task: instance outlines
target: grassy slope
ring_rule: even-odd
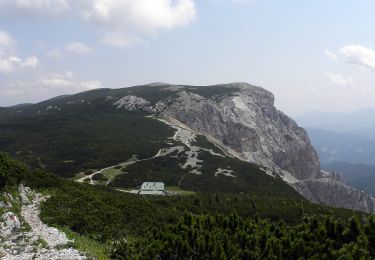
[[[91,111],[83,108],[79,113],[60,113],[41,116],[24,117],[0,121],[0,146],[2,150],[10,153],[20,159],[24,160],[34,167],[43,166],[48,170],[65,177],[72,177],[81,170],[102,168],[119,163],[131,158],[133,154],[137,154],[139,158],[149,157],[157,153],[160,148],[165,147],[164,141],[173,134],[173,129],[156,120],[146,118],[142,115],[131,114],[123,111],[119,112],[115,110],[108,112]]]

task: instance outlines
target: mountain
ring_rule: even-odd
[[[318,156],[310,142],[306,131],[284,114],[275,108],[273,95],[264,89],[244,83],[237,83],[198,87],[158,83],[121,89],[100,89],[54,99],[22,108],[10,108],[0,112],[0,148],[26,161],[29,165],[46,169],[62,176],[74,178],[79,181],[105,185],[123,189],[130,189],[140,185],[144,181],[163,181],[168,185],[187,190],[218,192],[260,192],[295,196],[291,186],[310,201],[370,212],[374,212],[374,199],[368,194],[345,186],[340,175],[321,171]]]
[[[361,135],[368,138],[375,139],[375,108],[370,108],[357,111],[350,113],[327,112],[323,112],[313,111],[304,113],[295,117],[295,119],[301,126],[311,128],[322,129],[340,133],[349,133]]]
[[[170,85],[157,85],[156,84],[122,89],[100,89],[52,99],[22,109],[10,108],[0,113],[0,145],[1,149],[24,161],[33,168],[41,168],[67,178],[74,178],[78,181],[94,183],[124,189],[134,189],[145,181],[163,181],[167,186],[190,191],[221,192],[252,192],[262,194],[274,193],[273,195],[300,197],[295,191],[278,177],[268,174],[257,165],[246,162],[228,154],[223,147],[217,145],[199,133],[179,124],[171,124],[163,119],[162,115],[157,115],[153,107],[159,101],[177,94]],[[198,92],[206,93],[213,92],[221,94],[232,92],[227,86],[211,88],[191,89]]]
[[[358,164],[354,164],[345,162],[330,162],[322,166],[325,170],[339,172],[343,174],[346,184],[357,189],[362,190],[375,195],[375,165]]]
[[[321,163],[325,164],[333,162],[345,162],[355,164],[364,164],[375,165],[375,140],[370,139],[356,134],[339,133],[320,129],[306,128],[312,143],[318,152]]]

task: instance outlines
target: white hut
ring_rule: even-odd
[[[138,194],[143,195],[162,195],[162,196],[166,195],[165,186],[166,185],[162,182],[144,182],[141,187],[141,188],[138,193]]]

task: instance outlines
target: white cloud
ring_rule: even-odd
[[[46,53],[47,57],[56,59],[60,59],[62,57],[66,54],[85,55],[89,54],[93,52],[93,48],[83,43],[79,42],[73,42],[68,44],[63,47],[57,46],[51,49]]]
[[[340,60],[339,59],[337,55],[336,53],[335,55],[335,53],[328,50],[327,51],[326,49],[325,54],[329,59],[336,61]]]
[[[32,55],[24,59],[19,57],[15,53],[15,48],[17,44],[16,42],[9,33],[0,30],[0,73],[6,74],[11,73],[19,69],[26,68],[35,68],[38,64],[38,58]]]
[[[66,14],[70,9],[70,0],[0,0],[0,10],[4,10],[2,11],[8,13],[16,12],[20,12],[24,14],[42,15],[53,16],[60,16]]]
[[[356,64],[362,66],[368,67],[372,69],[375,69],[375,51],[372,49],[364,47],[360,45],[355,45],[351,45],[345,46],[340,49],[339,52],[348,62]]]
[[[102,28],[109,31],[102,37],[101,41],[106,44],[118,47],[125,47],[137,42],[145,35],[151,35],[156,33],[160,30],[171,29],[181,26],[185,26],[192,22],[196,15],[195,5],[193,0],[178,0],[174,1],[166,0],[127,0],[123,1],[109,0],[105,1],[99,0],[93,0],[83,11],[83,16],[85,20]]]
[[[33,55],[23,60],[21,60],[21,62],[19,64],[21,68],[25,67],[29,67],[34,68],[38,65],[39,61],[37,57]]]
[[[331,82],[337,85],[346,86],[353,86],[354,84],[354,82],[352,78],[350,77],[346,77],[342,75],[339,74],[327,73],[325,75],[330,81]]]
[[[142,41],[142,39],[135,35],[131,34],[130,35],[122,33],[113,32],[111,33],[107,33],[101,40],[102,43],[113,47],[128,47]]]
[[[90,1],[90,5],[84,10],[84,16],[86,20],[105,26],[114,26],[120,29],[124,28],[128,30],[135,26],[139,29],[146,31],[154,29],[172,29],[178,26],[190,24],[189,23],[194,19],[196,14],[194,2],[191,0],[178,0],[174,1],[166,0],[124,0],[126,1],[109,0],[105,1],[101,0]]]
[[[0,73],[6,74],[11,73],[17,70],[17,69],[28,68],[35,68],[38,64],[39,60],[34,56],[30,56],[26,59],[22,59],[16,56],[8,56],[10,57],[2,56],[0,54]]]
[[[24,81],[13,82],[2,88],[0,85],[0,94],[6,96],[10,97],[17,96],[23,96],[25,100],[30,97],[47,98],[58,95],[65,94],[70,94],[78,92],[90,90],[103,87],[102,86],[101,82],[97,80],[82,80],[76,79],[71,71],[67,71],[63,73],[55,73],[47,74],[39,76],[32,80]]]
[[[104,33],[100,41],[111,46],[121,47],[125,47],[140,41],[143,37],[147,37],[155,34],[162,30],[169,30],[188,25],[196,18],[196,10],[194,0],[91,0],[0,0],[0,9],[10,11],[23,13],[26,11],[38,15],[45,15],[49,16],[58,14],[81,19],[99,28]]]
[[[91,47],[80,42],[74,42],[65,46],[65,50],[71,53],[84,55],[92,52],[92,48]]]
[[[16,44],[16,42],[9,33],[8,33],[4,31],[0,31],[0,54],[3,53],[8,52],[12,50]]]
[[[89,90],[102,87],[100,81],[96,80],[84,81],[78,80],[73,77],[73,73],[70,71],[60,74],[50,74],[44,75],[37,80],[35,85],[40,86],[39,88],[50,90],[56,89],[65,91],[67,93],[83,91]]]

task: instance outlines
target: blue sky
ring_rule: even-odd
[[[310,110],[351,111],[374,106],[375,94],[375,35],[371,29],[375,22],[375,2],[368,0],[316,0],[312,1],[278,0],[121,0],[0,0],[0,107],[20,103],[40,101],[53,96],[102,87],[117,88],[153,82],[200,85],[239,81],[243,81],[264,87],[275,94],[277,107],[290,115],[294,115]]]

